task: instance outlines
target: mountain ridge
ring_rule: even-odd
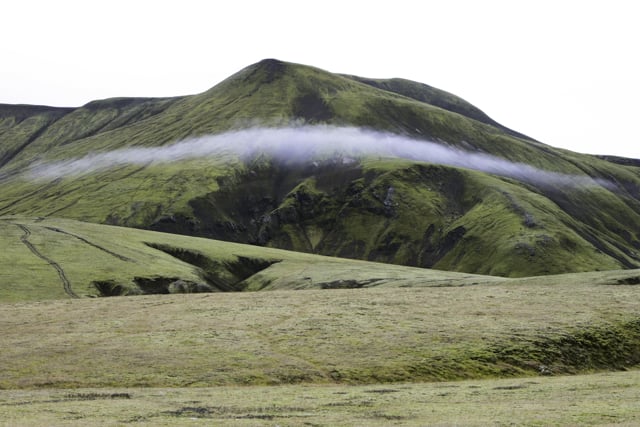
[[[447,92],[403,79],[371,79],[332,73],[317,68],[270,59],[248,66],[200,94],[168,98],[112,98],[94,101],[77,108],[0,105],[0,180],[0,215],[59,216],[93,222],[144,228],[330,255],[465,272],[512,276],[640,267],[640,170],[633,161],[603,156],[591,156],[553,148],[497,123],[476,107]],[[593,180],[594,186],[569,186],[531,182],[432,161],[364,155],[347,160],[337,153],[295,164],[266,155],[243,158],[231,152],[219,157],[194,158],[167,163],[148,161],[121,165],[80,176],[62,176],[47,182],[35,181],[24,174],[42,164],[86,158],[88,163],[95,154],[136,148],[173,147],[176,142],[216,135],[223,138],[243,129],[297,129],[301,126],[366,129],[437,145],[474,159],[511,162],[514,168]]]

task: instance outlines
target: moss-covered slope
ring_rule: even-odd
[[[107,99],[71,109],[27,106],[0,106],[0,215],[54,216],[187,234],[323,254],[458,271],[511,276],[640,267],[640,170],[635,163],[583,155],[547,146],[500,125],[477,108],[451,94],[423,84],[400,79],[380,80],[333,74],[319,69],[275,60],[265,60],[245,68],[201,95],[159,99]],[[232,153],[210,158],[201,157],[160,163],[150,161],[119,165],[78,176],[63,174],[34,181],[27,173],[36,164],[82,158],[93,153],[132,147],[164,147],[181,140],[255,126],[278,127],[303,124],[364,127],[437,143],[470,153],[488,155],[553,174],[589,179],[592,185],[566,185],[520,180],[463,168],[418,161],[366,156],[346,161],[336,156],[291,164],[265,155],[244,159]]]

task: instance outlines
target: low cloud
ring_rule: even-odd
[[[371,156],[407,159],[476,170],[539,185],[572,186],[598,185],[611,186],[609,182],[594,179],[584,175],[572,175],[542,170],[524,163],[513,162],[488,154],[466,151],[441,144],[388,133],[352,127],[340,127],[320,125],[279,128],[262,128],[258,127],[185,140],[161,147],[134,147],[90,154],[80,158],[57,162],[41,163],[33,166],[29,172],[31,178],[48,180],[68,176],[76,176],[128,165],[142,165],[173,162],[199,158],[227,158],[231,156],[247,160],[258,154],[263,153],[285,162],[306,162],[337,155],[348,158]]]

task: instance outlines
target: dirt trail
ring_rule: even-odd
[[[36,256],[40,258],[46,262],[54,268],[57,272],[63,284],[64,290],[70,297],[75,298],[79,298],[79,296],[71,289],[71,285],[64,271],[60,265],[51,259],[39,252],[32,243],[28,241],[31,231],[25,225],[21,224],[13,224],[23,230],[24,234],[20,238],[21,242],[25,244],[30,251]]]
[[[106,253],[123,261],[130,262],[135,262],[135,260],[119,254],[101,246],[94,243],[80,236],[63,230],[55,227],[48,227],[47,225],[46,229],[56,232],[71,236],[79,240],[84,243],[89,245]]]

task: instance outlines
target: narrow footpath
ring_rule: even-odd
[[[31,234],[29,228],[22,224],[13,224],[23,230],[24,234],[20,238],[21,242],[27,246],[27,247],[33,254],[46,262],[56,270],[63,284],[64,290],[66,294],[73,298],[79,298],[79,296],[72,290],[70,282],[61,266],[53,260],[49,258],[40,252],[38,250],[28,239]]]

